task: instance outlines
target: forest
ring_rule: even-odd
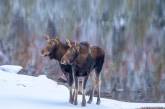
[[[23,70],[19,73],[34,76],[38,76],[42,74],[46,74],[48,78],[57,81],[62,74],[62,72],[57,61],[48,59],[41,56],[41,50],[46,44],[45,35],[48,35],[52,38],[58,37],[63,43],[67,39],[79,42],[86,41],[93,45],[103,48],[105,52],[105,60],[101,75],[102,84],[101,85],[101,96],[103,97],[126,101],[143,102],[165,102],[165,24],[165,0],[0,0],[0,65],[10,64],[23,66]],[[90,80],[88,85],[90,87]]]

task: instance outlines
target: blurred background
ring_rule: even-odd
[[[56,81],[62,74],[57,61],[41,57],[40,50],[47,44],[43,37],[47,34],[53,37],[58,37],[63,41],[67,38],[76,41],[87,41],[92,45],[97,45],[103,48],[106,53],[106,57],[103,70],[102,71],[102,89],[101,87],[102,96],[104,97],[127,101],[146,102],[165,102],[165,28],[165,0],[0,0],[0,65],[7,64],[21,65],[25,68],[21,73],[29,75],[37,76],[41,74],[47,74],[48,77]]]

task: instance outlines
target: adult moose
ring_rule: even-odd
[[[68,65],[60,64],[61,59],[66,52],[69,48],[69,47],[66,43],[62,43],[58,38],[50,39],[50,37],[48,36],[46,37],[47,45],[41,50],[41,54],[45,57],[49,57],[50,59],[54,59],[58,61],[62,71],[66,77],[69,85],[70,94],[69,101],[71,103],[73,103],[73,94],[72,96],[73,90],[73,82],[72,69],[71,65]]]
[[[98,93],[97,100],[96,104],[100,104],[100,83],[101,85],[100,76],[100,72],[101,72],[104,61],[105,54],[104,50],[99,47],[95,46],[90,47],[90,46],[87,42],[79,43],[80,44],[76,43],[73,45],[68,39],[67,41],[69,47],[70,47],[62,58],[61,60],[61,64],[66,65],[72,65],[72,71],[74,78],[73,76],[75,83],[74,102],[75,105],[77,105],[77,98],[79,86],[79,81],[81,78],[82,84],[82,106],[84,106],[86,105],[85,92],[86,85],[88,78],[89,75],[92,70],[95,69],[95,84],[93,84],[92,91],[90,95],[88,103],[91,103],[93,99],[94,92],[97,85]]]

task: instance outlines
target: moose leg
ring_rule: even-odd
[[[72,105],[74,100],[73,97],[73,77],[70,73],[69,75],[69,95],[70,93],[69,101]]]
[[[90,94],[90,96],[88,102],[90,105],[93,100],[94,93],[96,86],[96,79],[94,74],[93,76],[91,72],[90,77],[92,80],[92,88]]]
[[[73,88],[72,99],[73,101],[72,105],[74,102],[74,98],[75,100],[74,96],[75,98],[75,88]]]
[[[73,98],[72,94],[73,90],[72,92],[72,87],[69,87],[69,92],[70,96],[69,99],[69,103],[73,104]]]
[[[75,84],[74,97],[74,105],[77,105],[78,104],[77,99],[79,86],[78,79],[79,78],[75,77]]]
[[[96,78],[97,90],[97,95],[98,93],[97,97],[97,101],[96,104],[99,105],[101,101],[100,98],[100,87],[101,83],[99,75],[97,75]]]
[[[85,96],[86,92],[85,88],[86,90],[86,85],[88,78],[88,76],[86,76],[82,81],[82,89],[83,87],[82,92],[82,106],[86,106],[86,101]]]

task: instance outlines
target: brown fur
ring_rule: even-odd
[[[72,73],[74,73],[75,87],[74,104],[77,104],[78,85],[79,78],[81,77],[83,81],[83,89],[82,106],[84,106],[86,105],[85,94],[85,89],[87,80],[90,73],[94,68],[95,70],[95,74],[96,76],[94,85],[92,89],[92,94],[91,92],[90,97],[88,103],[91,103],[93,99],[93,94],[96,87],[97,86],[98,90],[97,104],[100,104],[100,73],[104,62],[104,58],[105,54],[103,50],[100,48],[95,46],[91,47],[90,47],[88,43],[79,43],[81,44],[77,44],[70,46],[70,47],[62,58],[61,60],[61,64],[70,65],[72,65],[73,71]],[[95,85],[96,83],[96,86]]]
[[[61,41],[57,38],[51,39],[48,37],[46,38],[47,42],[47,45],[41,50],[41,54],[45,57],[45,56],[51,58],[49,59],[54,59],[58,61],[59,62],[61,62],[60,61],[62,57],[65,53],[69,47],[67,44],[60,42]],[[60,64],[61,69],[66,77],[69,85],[69,90],[70,90],[69,94],[70,94],[69,102],[72,103],[73,103],[73,97],[72,93],[73,85],[72,70],[71,65],[64,65],[59,63],[59,66]]]

